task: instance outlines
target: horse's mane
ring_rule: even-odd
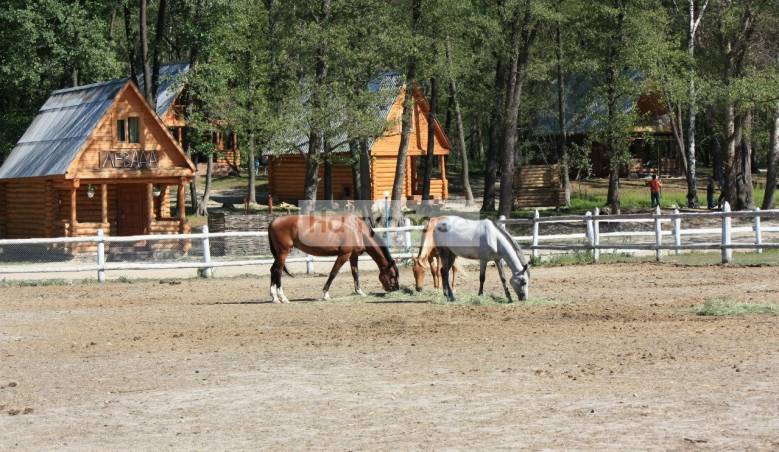
[[[496,228],[509,242],[516,252],[518,258],[524,267],[527,268],[528,265],[520,247],[511,236],[506,229],[502,227],[493,220],[492,223]]]
[[[381,238],[376,234],[372,226],[366,222],[364,223],[368,229],[369,236],[375,243],[375,247],[379,248],[382,254],[388,262],[389,265],[393,265],[394,261],[388,248]]]

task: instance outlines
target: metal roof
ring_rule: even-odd
[[[127,78],[53,91],[23,135],[19,140],[0,169],[0,179],[64,175],[68,167],[75,158],[126,82]]]
[[[573,74],[566,80],[565,119],[567,134],[587,134],[599,129],[603,119],[607,114],[607,107],[595,92],[595,79],[579,74]],[[531,132],[534,136],[542,136],[559,135],[557,84],[555,79],[548,90],[548,97],[536,116]],[[618,106],[626,114],[635,109],[635,98],[624,98]],[[632,83],[639,83],[644,79],[638,72],[632,71],[627,74]]]
[[[167,112],[177,97],[183,89],[182,77],[190,70],[190,63],[177,63],[160,66],[159,83],[156,95],[157,102],[155,110],[158,116],[161,117]],[[144,77],[141,72],[138,77],[139,90],[143,93],[144,89]]]
[[[376,77],[368,83],[368,88],[369,92],[377,94],[378,99],[376,103],[376,118],[383,124],[385,124],[392,107],[399,94],[399,92],[404,83],[404,76],[396,72],[386,72]],[[349,152],[347,131],[343,131],[332,137],[330,141],[335,145],[331,152],[334,153],[344,153]],[[308,152],[308,144],[309,136],[305,133],[298,132],[298,137],[292,141],[298,143],[295,147],[289,149],[281,154],[297,154],[301,152]],[[281,153],[265,150],[261,155],[277,155]],[[346,119],[340,118],[333,128],[337,129],[340,124]],[[375,139],[375,137],[368,140],[368,147],[371,148]],[[381,130],[378,130],[377,135],[381,135]]]

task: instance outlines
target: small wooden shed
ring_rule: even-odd
[[[185,215],[185,187],[194,173],[194,166],[133,83],[126,78],[102,83],[54,91],[48,99],[0,169],[0,237],[12,238],[76,236],[95,235],[98,228],[111,235],[188,232],[190,228]],[[171,215],[171,187],[177,187],[178,216]]]
[[[539,207],[558,207],[565,204],[565,193],[561,184],[560,167],[557,163],[553,165],[524,165],[514,174],[514,207],[518,208]]]
[[[390,73],[382,76],[370,85],[371,90],[378,93],[383,99],[375,112],[385,124],[384,130],[374,139],[369,142],[371,161],[371,195],[373,200],[383,199],[385,192],[391,192],[394,180],[400,141],[402,112],[406,86],[399,75]],[[404,196],[410,200],[421,200],[422,177],[427,149],[429,105],[420,87],[413,86],[413,120],[405,171]],[[308,143],[304,142],[300,147],[282,155],[266,154],[269,158],[269,191],[275,200],[295,202],[303,198]],[[342,143],[332,151],[333,157],[332,185],[334,199],[355,199],[356,190],[353,185],[352,168],[355,164],[350,161],[349,149],[344,135],[332,141]],[[433,125],[435,138],[434,151],[435,158],[430,193],[434,200],[444,200],[448,198],[448,182],[446,174],[446,158],[449,154],[450,143],[440,124],[435,120]],[[317,197],[322,200],[324,190],[323,165],[320,165]]]

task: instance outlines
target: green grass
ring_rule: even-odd
[[[684,265],[716,265],[721,263],[721,254],[718,252],[695,252],[664,255],[663,262],[674,263]],[[779,250],[772,249],[766,250],[762,253],[750,252],[733,252],[733,265],[779,265]]]
[[[441,290],[425,289],[419,292],[407,287],[402,287],[400,290],[383,294],[370,294],[366,297],[354,295],[346,297],[342,297],[334,300],[340,302],[365,302],[369,303],[373,302],[420,303],[427,303],[439,305],[455,306],[459,305],[478,306],[495,306],[502,305],[506,306],[511,305],[522,306],[537,306],[557,304],[557,302],[549,300],[532,298],[529,300],[519,302],[517,298],[513,296],[514,304],[509,304],[505,297],[490,294],[480,296],[474,293],[455,293],[455,301],[451,302],[444,296]]]
[[[62,279],[29,280],[7,280],[3,279],[5,280],[0,280],[0,287],[36,287],[53,286],[72,285],[73,282]]]
[[[695,314],[702,316],[724,316],[747,315],[779,315],[779,304],[773,303],[742,303],[727,299],[714,299],[706,301],[704,304],[695,308]]]

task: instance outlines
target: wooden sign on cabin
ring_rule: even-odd
[[[523,166],[515,173],[514,186],[515,193],[514,198],[514,207],[519,208],[542,207],[558,207],[564,205],[565,201],[565,194],[561,184],[560,169],[558,164],[552,165],[527,165]]]

